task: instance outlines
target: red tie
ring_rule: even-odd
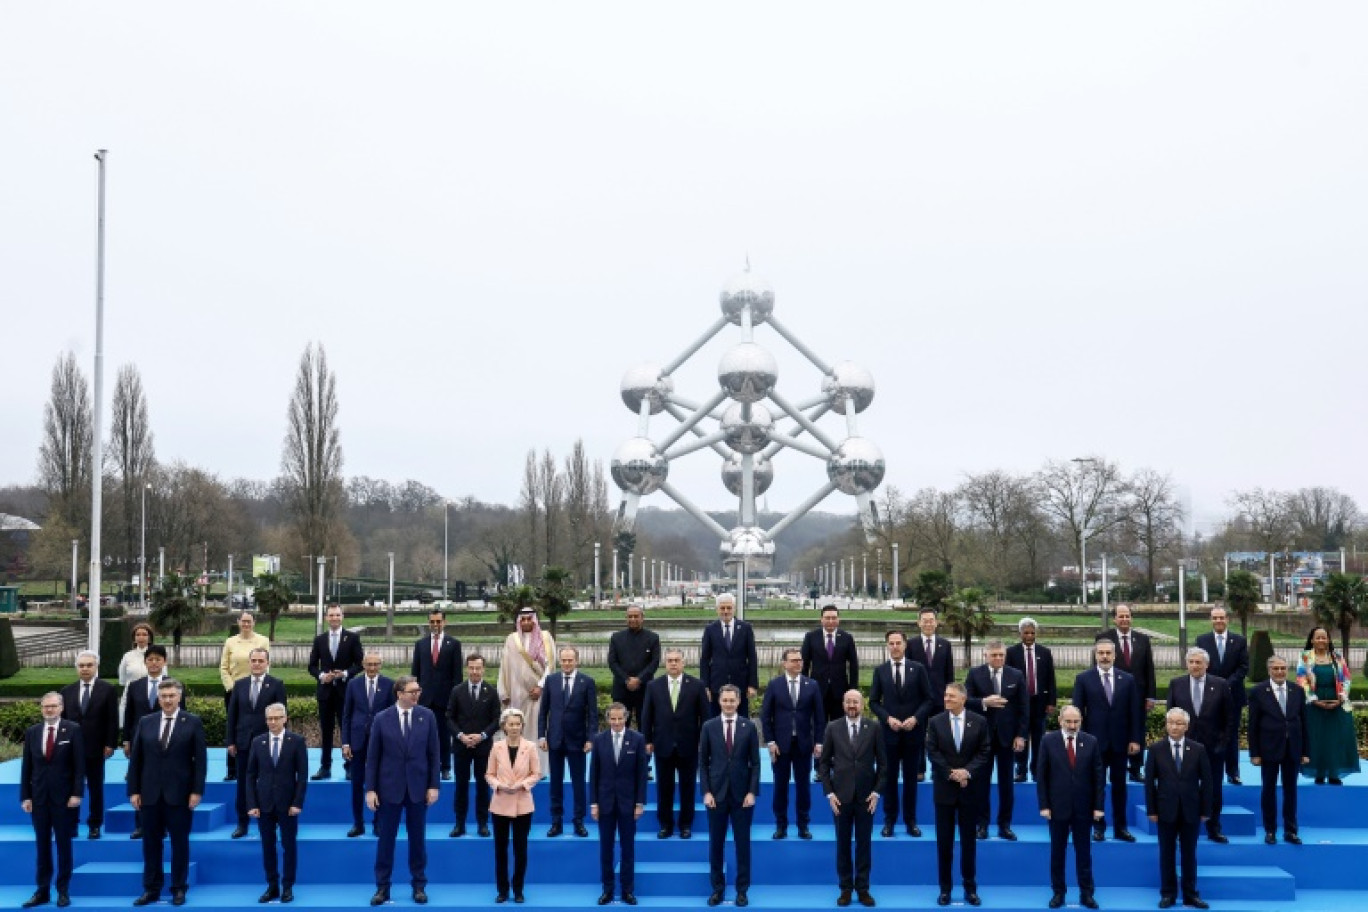
[[[1071,769],[1075,768],[1076,762],[1076,756],[1073,735],[1066,737],[1067,752],[1069,765]]]
[[[1129,670],[1131,663],[1131,654],[1130,650],[1129,635],[1122,637],[1123,648],[1122,652],[1124,664]]]
[[[727,754],[730,756],[733,749],[733,730],[732,728],[733,720],[727,720],[725,736]]]
[[[45,749],[45,760],[50,761],[53,759],[55,748],[55,726],[49,725],[47,728],[47,735]]]
[[[1028,681],[1028,695],[1033,697],[1036,693],[1036,685],[1033,655],[1033,650],[1026,650],[1026,666],[1027,664],[1026,674]]]
[[[438,664],[440,651],[440,641],[436,635],[433,635],[432,640],[432,662],[434,667]]]

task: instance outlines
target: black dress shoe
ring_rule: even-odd
[[[1116,830],[1114,834],[1114,838],[1129,843],[1136,843],[1136,837],[1126,829]]]
[[[159,893],[148,891],[142,894],[133,901],[133,906],[145,906],[159,901]]]
[[[417,888],[413,890],[412,897],[413,901],[418,904],[428,904],[428,896],[423,888]]]
[[[950,904],[951,898],[949,891],[944,891],[939,893],[937,900],[937,904],[940,906],[947,906]]]
[[[477,831],[479,837],[488,838],[492,835],[488,824],[480,824]]]
[[[1161,898],[1158,904],[1158,908],[1163,909],[1174,907],[1176,900],[1172,897],[1161,897]]]
[[[514,903],[518,904],[522,904],[526,901],[523,893],[519,891],[513,894],[513,899]]]
[[[1297,832],[1293,831],[1286,831],[1284,835],[1284,841],[1290,844],[1297,845],[1301,845],[1302,841]]]
[[[614,895],[613,890],[606,890],[598,897],[597,904],[600,905],[606,905],[612,902]]]
[[[1012,841],[1017,841],[1018,836],[1007,826],[998,827],[998,837],[1005,840]]]
[[[680,838],[686,840],[691,839],[691,828],[685,827],[681,828],[679,834]]]
[[[170,900],[170,904],[174,906],[181,906],[185,904],[186,900],[186,890],[181,889],[179,890],[172,890]]]
[[[499,904],[503,904],[507,902],[508,898],[508,894],[502,892],[497,894],[495,899],[495,903]]]
[[[370,905],[375,906],[381,905],[389,901],[389,890],[385,888],[381,888],[376,890],[370,900]]]
[[[93,840],[97,840],[101,838],[101,826],[90,826],[89,829],[87,838]]]
[[[588,837],[590,834],[586,827],[582,821],[574,821],[573,826],[573,830],[576,837]]]
[[[294,901],[294,896],[292,886],[287,886],[283,888],[280,899],[282,903],[290,903]]]
[[[987,826],[981,826],[976,827],[976,838],[980,840],[986,840],[988,837],[988,830]]]
[[[278,886],[269,886],[265,892],[257,899],[258,903],[264,904],[276,899],[279,899],[281,894]]]
[[[364,826],[360,825],[354,825],[351,829],[347,831],[346,836],[349,838],[361,837],[365,832]]]
[[[1052,909],[1057,909],[1063,906],[1065,899],[1065,893],[1054,893],[1048,903],[1048,907]]]
[[[1208,831],[1208,839],[1213,842],[1219,844],[1229,844],[1229,839],[1225,835],[1219,831]]]
[[[71,900],[69,894],[64,891],[59,891],[57,895],[56,904],[59,908],[65,908],[71,905]]]
[[[327,767],[323,767],[310,777],[314,781],[327,780],[331,778],[331,770]]]
[[[452,781],[452,773],[449,769],[441,773],[441,779],[445,781]]]
[[[142,832],[141,828],[135,828],[130,835],[130,839],[137,840],[142,839]]]
[[[809,828],[805,825],[799,825],[797,829],[799,838],[805,840],[811,840],[813,837]]]
[[[906,831],[909,836],[920,838],[922,835],[922,830],[915,823],[907,827]]]
[[[1342,786],[1343,784],[1342,780],[1337,777],[1328,777],[1328,783],[1332,786]]]
[[[1325,784],[1325,778],[1322,776],[1316,776],[1314,780],[1314,784],[1319,786]]]
[[[1239,776],[1232,775],[1227,777],[1227,781],[1229,785],[1236,786],[1242,786],[1243,782]]]
[[[714,907],[720,904],[723,900],[723,891],[715,891],[707,898],[707,906]]]
[[[867,907],[874,907],[876,904],[875,900],[871,893],[867,890],[858,891],[858,898],[861,905]]]
[[[37,906],[46,904],[50,902],[50,896],[48,892],[39,891],[34,893],[31,897],[22,903],[22,908],[32,908]]]
[[[449,833],[449,837],[454,838],[464,837],[467,834],[464,825],[457,824]]]
[[[248,832],[247,826],[239,824],[232,832],[230,837],[233,839],[239,839],[245,837]]]
[[[965,895],[965,900],[969,905],[977,907],[977,906],[981,905],[981,900],[977,893],[972,891],[967,891]]]
[[[228,772],[224,777],[222,781],[227,782],[231,782],[236,781],[237,777],[236,773],[232,772]]]
[[[1014,775],[1013,780],[1014,783],[1024,783],[1028,780],[1026,774],[1023,772]]]
[[[1098,904],[1092,894],[1080,894],[1080,904],[1086,908],[1095,910],[1099,908]]]
[[[637,905],[638,901],[634,893],[630,891],[624,891],[622,895],[622,900],[625,904],[633,906]]]
[[[836,905],[839,907],[847,907],[851,904],[852,896],[852,890],[841,890],[836,901]]]
[[[1265,834],[1264,841],[1266,845],[1275,845],[1277,842],[1277,838],[1275,832],[1270,831]]]
[[[1143,783],[1144,781],[1143,776],[1137,773],[1132,773],[1128,775],[1128,781],[1134,783]]]
[[[894,836],[894,827],[892,823],[884,825],[881,831],[881,837],[886,838],[890,838]]]
[[[781,840],[787,838],[787,831],[786,827],[779,827],[772,833],[772,839],[777,840]]]
[[[662,827],[657,834],[657,839],[668,839],[673,835],[674,831],[672,827]]]
[[[1199,909],[1209,909],[1209,904],[1205,901],[1197,897],[1184,899],[1184,906]]]
[[[1104,829],[1095,828],[1092,835],[1092,840],[1095,842],[1104,842],[1106,839],[1106,834]]]
[[[738,907],[744,907],[748,906],[748,897],[746,891],[738,890],[734,903]]]
[[[553,821],[546,834],[548,838],[558,837],[564,833],[562,822],[557,821]]]

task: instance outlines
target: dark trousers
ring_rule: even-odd
[[[1029,770],[1034,779],[1034,767],[1039,756],[1040,746],[1046,727],[1046,710],[1043,696],[1030,697],[1028,716],[1028,735],[1026,748],[1015,754],[1015,773],[1019,776],[1025,776]]]
[[[452,750],[453,732],[447,716],[447,706],[430,705],[428,707],[436,717],[439,748],[440,771],[444,776],[450,773],[452,768]]]
[[[296,882],[298,817],[285,813],[263,811],[258,820],[258,827],[262,849],[264,871],[268,885],[277,887],[281,882],[281,873],[278,863],[276,848],[278,831],[283,857],[283,884],[289,888]]]
[[[1145,752],[1145,745],[1142,743],[1139,751],[1133,755],[1127,755],[1127,768],[1130,776],[1138,778],[1142,776],[1142,770]]]
[[[916,776],[918,780],[924,779],[927,767],[927,758],[925,746],[925,725],[919,723],[912,733],[915,753],[914,763]]]
[[[561,821],[564,815],[564,782],[566,766],[569,766],[572,796],[573,821],[582,822],[587,812],[587,790],[586,777],[587,755],[578,746],[566,749],[555,748],[549,749],[550,805],[550,813],[553,821]]]
[[[1113,831],[1128,829],[1127,806],[1127,755],[1125,751],[1105,750],[1102,754],[1102,761],[1110,782],[1110,791]],[[1105,831],[1105,820],[1099,824],[1094,825]]]
[[[844,717],[843,699],[844,695],[837,687],[832,686],[823,691],[822,699],[826,722]]]
[[[969,801],[956,804],[935,804],[935,815],[939,885],[942,892],[948,892],[952,884],[952,870],[955,836],[958,830],[961,852],[960,865],[961,879],[965,891],[976,890],[976,839],[975,830],[977,815],[976,802]]]
[[[171,847],[171,891],[186,890],[188,877],[190,834],[193,810],[187,805],[170,805],[160,801],[143,803],[143,836],[142,843],[144,867],[143,876],[144,891],[159,894],[164,884],[163,859],[163,841],[169,836]]]
[[[104,787],[105,781],[105,757],[102,749],[93,756],[87,756],[85,763],[88,794],[87,805],[87,826],[98,827],[103,825],[105,805]]]
[[[774,784],[773,811],[777,826],[783,828],[788,824],[789,783],[791,776],[795,784],[796,794],[796,821],[799,827],[806,827],[810,821],[811,797],[811,783],[813,760],[811,750],[799,750],[795,744],[788,752],[781,752],[772,765]]]
[[[920,725],[912,732],[885,732],[885,743],[888,762],[888,774],[883,795],[884,809],[884,823],[889,826],[896,825],[900,805],[905,826],[910,827],[916,825],[917,775],[921,771],[919,750],[916,734],[922,730]],[[898,780],[900,769],[902,776],[902,792],[900,801]]]
[[[401,803],[381,803],[376,813],[378,832],[375,867],[376,888],[388,890],[391,883],[399,820],[401,815],[405,818],[411,884],[416,889],[425,887],[427,880],[425,872],[427,857],[425,839],[425,830],[427,807],[426,803],[405,801]]]
[[[364,827],[364,813],[365,809],[364,798],[365,789],[364,772],[366,765],[366,752],[364,747],[358,749],[353,746],[352,753],[354,774],[350,780],[351,792],[351,805],[353,824],[358,827]],[[373,814],[372,820],[376,819]]]
[[[334,732],[341,726],[341,718],[345,697],[345,688],[339,684],[334,686],[330,685],[320,689],[318,700],[318,708],[321,731],[321,755],[320,769],[331,769]]]
[[[1000,744],[995,735],[992,746],[990,770],[980,777],[978,782],[979,798],[979,825],[987,827],[991,814],[992,775],[995,770],[997,784],[998,808],[996,819],[997,827],[1007,827],[1011,824],[1014,806],[1014,794],[1013,771],[1015,756],[1011,743]]]
[[[872,844],[873,814],[869,812],[866,800],[857,800],[850,803],[843,803],[836,818],[836,864],[839,881],[839,888],[843,891],[851,890],[868,891],[872,857]],[[854,842],[854,858],[852,867],[851,849],[852,837]]]
[[[1178,898],[1179,885],[1176,868],[1177,856],[1181,856],[1181,891],[1184,901],[1198,897],[1196,870],[1196,848],[1200,826],[1195,820],[1190,822],[1165,823],[1161,821],[1157,824],[1161,881],[1160,889],[1161,897]]]
[[[621,842],[621,865],[618,879],[623,893],[634,892],[634,843],[637,824],[633,807],[600,813],[598,824],[600,847],[600,865],[601,881],[604,891],[611,892],[614,886],[614,845],[615,839]]]
[[[1239,734],[1245,705],[1237,705],[1235,709],[1235,715],[1233,727],[1230,733],[1223,757],[1213,758],[1212,763],[1214,776],[1219,778],[1223,776],[1238,777],[1240,761]]]
[[[226,775],[231,776],[236,775],[237,767],[237,761],[235,755],[226,755]],[[229,704],[231,702],[232,692],[231,688],[224,693],[224,707],[226,716]],[[245,770],[246,759],[244,757],[244,768]],[[153,712],[157,711],[154,708]]]
[[[642,710],[644,703],[646,683],[644,681],[636,691],[628,690],[624,684],[618,694],[614,696],[615,701],[623,704],[627,711],[627,725],[640,731],[640,722]]]
[[[52,842],[56,841],[56,876],[55,885],[58,891],[64,893],[68,891],[73,869],[73,839],[79,822],[79,810],[61,805],[55,807],[48,804],[34,802],[31,819],[35,835],[35,844],[37,852],[36,883],[39,892],[47,894],[53,882],[54,872]]]
[[[1090,816],[1080,816],[1067,820],[1051,819],[1048,823],[1051,844],[1050,855],[1050,872],[1051,886],[1054,893],[1061,894],[1066,893],[1065,874],[1065,861],[1068,841],[1072,838],[1079,891],[1084,894],[1091,894],[1094,890],[1091,855],[1091,838],[1092,821]]]
[[[473,771],[475,800],[475,820],[480,827],[488,824],[491,789],[485,781],[488,759],[493,743],[487,739],[474,748],[468,748],[457,740],[453,741],[454,800],[455,824],[463,827],[467,818],[469,803],[469,785]]]
[[[662,828],[673,829],[675,824],[674,797],[676,777],[679,783],[679,806],[678,824],[681,829],[692,829],[695,807],[695,788],[697,780],[697,761],[677,754],[668,757],[656,752],[655,759],[657,786],[657,819]]]
[[[511,834],[514,854],[514,869],[512,879],[512,890],[516,893],[522,893],[528,864],[528,839],[533,815],[527,814],[511,818],[495,814],[492,819],[493,825],[497,892],[502,895],[508,894],[510,885],[508,870],[508,849]]]
[[[1297,785],[1300,759],[1289,752],[1279,761],[1263,760],[1260,766],[1261,788],[1260,801],[1264,828],[1266,832],[1276,832],[1277,804],[1277,786],[1280,778],[1283,791],[1282,819],[1285,833],[1294,833],[1298,831],[1297,814]]]
[[[741,798],[728,798],[707,811],[709,826],[709,847],[710,881],[714,893],[725,890],[724,853],[727,831],[730,825],[736,858],[735,888],[738,892],[748,890],[750,884],[751,866],[751,827],[754,808],[743,807]]]
[[[237,750],[243,756],[242,775],[238,776],[235,785],[235,799],[234,803],[237,825],[244,828],[248,825],[248,819],[246,797],[246,758],[250,749],[250,742],[246,747],[239,746]]]
[[[1219,772],[1213,773],[1212,812],[1206,823],[1207,833],[1218,833],[1222,830],[1220,818],[1223,807],[1224,776]]]

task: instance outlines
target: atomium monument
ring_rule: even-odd
[[[858,433],[857,416],[872,403],[875,388],[872,374],[854,362],[826,363],[774,316],[775,291],[748,268],[725,284],[720,296],[722,316],[669,364],[641,364],[626,371],[621,383],[621,401],[638,416],[637,434],[620,445],[611,461],[611,476],[624,495],[614,522],[614,532],[632,531],[641,497],[660,491],[718,535],[724,567],[738,577],[770,572],[777,539],[783,531],[836,491],[855,497],[866,534],[873,532],[877,518],[871,494],[882,481],[886,467],[880,448]],[[723,527],[668,482],[671,461],[708,449],[719,455],[722,484],[739,499],[739,524],[730,530]],[[768,529],[758,527],[755,498],[764,494],[774,480],[776,455],[785,449],[825,461],[829,481]],[[739,327],[740,341],[722,355],[717,371],[718,389],[700,403],[676,394],[673,374],[707,343],[730,326]],[[792,401],[779,391],[777,362],[769,350],[754,340],[757,328],[766,326],[812,364],[819,373],[810,386],[810,397]],[[844,417],[844,437],[817,424],[828,413]],[[650,434],[652,418],[661,414],[674,419],[674,424],[654,439]],[[793,422],[786,430],[778,426],[785,417]]]

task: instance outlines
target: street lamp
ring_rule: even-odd
[[[390,550],[387,554],[388,562],[388,593],[386,617],[386,634],[387,640],[393,638],[394,612],[394,552]]]
[[[78,560],[79,558],[79,540],[74,538],[71,542],[72,546],[72,583],[71,587],[72,595],[72,609],[75,613],[78,609],[79,591]]]
[[[899,543],[893,542],[891,546],[892,550],[892,568],[891,568],[893,596],[895,601],[900,598],[899,575]]]
[[[601,543],[596,541],[594,544],[594,607],[599,607],[601,599],[600,584],[600,565]]]
[[[151,487],[151,483],[145,483],[141,492],[141,529],[139,562],[140,576],[140,605],[142,610],[146,611],[148,607],[147,598],[146,537],[146,504],[147,492]]]
[[[443,581],[442,593],[444,602],[447,598],[448,592],[449,566],[449,511],[450,501],[444,501],[444,558]]]
[[[1079,530],[1081,605],[1082,613],[1086,614],[1088,605],[1087,574],[1086,543],[1088,535],[1087,526],[1087,515],[1081,518]],[[1093,464],[1097,462],[1096,458],[1086,457],[1075,457],[1070,460],[1077,464]],[[1103,629],[1108,625],[1105,611],[1101,617]]]
[[[327,556],[316,556],[318,584],[316,628],[316,635],[321,633],[323,628],[325,580]]]
[[[883,600],[884,595],[882,571],[882,547],[876,549],[876,582],[878,593],[879,602]]]

